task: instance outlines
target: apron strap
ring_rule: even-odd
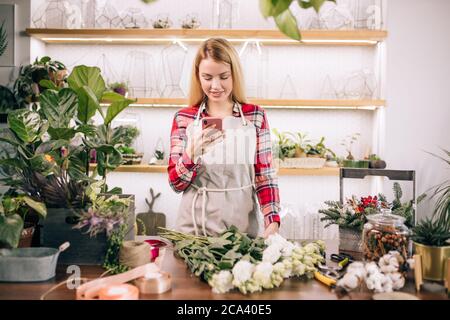
[[[255,184],[250,184],[245,186],[234,188],[216,189],[212,189],[204,187],[200,187],[194,184],[190,184],[198,191],[194,195],[191,208],[192,222],[193,222],[195,235],[198,236],[198,231],[197,224],[195,216],[195,205],[199,195],[202,194],[202,210],[201,223],[203,235],[207,237],[206,228],[206,196],[207,192],[216,192],[237,191],[242,190],[250,187],[255,188]]]

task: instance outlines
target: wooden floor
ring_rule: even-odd
[[[288,279],[278,288],[254,294],[244,295],[236,291],[225,294],[214,294],[208,284],[201,281],[196,277],[192,276],[182,260],[175,258],[170,250],[168,251],[164,260],[163,266],[163,270],[170,272],[173,280],[172,290],[162,294],[149,294],[140,296],[141,299],[188,300],[207,300],[230,299],[237,300],[241,299],[282,300],[304,299],[309,300],[334,300],[338,299],[337,295],[326,286],[315,280]],[[56,278],[47,282],[39,283],[0,283],[0,300],[21,299],[40,299],[42,295],[57,284],[66,279],[71,275],[66,273],[66,266],[58,266]],[[75,299],[75,290],[69,290],[64,282],[64,284],[47,295],[44,299],[61,300],[70,300]],[[104,270],[99,266],[81,266],[81,277],[93,279],[102,274]],[[422,299],[446,299],[445,293],[420,293],[416,296]],[[349,295],[340,299],[371,299],[371,294],[368,292],[354,292]],[[415,294],[413,283],[410,280],[402,291]]]

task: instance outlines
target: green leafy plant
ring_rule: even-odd
[[[274,20],[279,30],[290,38],[301,41],[301,34],[298,28],[297,21],[289,8],[294,0],[260,0],[260,10],[262,14],[265,18],[273,17]],[[334,0],[298,0],[294,2],[296,2],[300,7],[304,9],[313,8],[318,13],[320,9],[324,2],[328,1],[333,2],[337,2]]]
[[[46,217],[47,212],[45,204],[38,202],[27,196],[23,195],[13,197],[9,196],[3,196],[0,202],[0,244],[3,245],[14,248],[18,246],[22,231],[24,226],[24,222],[31,209],[38,213],[42,218]]]
[[[295,144],[296,152],[295,156],[297,157],[301,155],[302,154],[306,153],[307,145],[307,144],[311,142],[312,141],[307,138],[307,133],[298,132],[292,133],[294,132],[290,132],[286,133],[291,137],[292,142]]]
[[[0,86],[0,113],[7,113],[12,110],[18,109],[19,105],[15,96],[11,89],[5,86]]]
[[[354,134],[346,136],[346,138],[342,140],[341,145],[345,147],[348,154],[346,158],[348,160],[355,160],[354,156],[352,154],[352,149],[353,145],[357,140],[360,136],[360,133],[354,133]]]
[[[294,157],[295,153],[296,146],[294,142],[293,143],[291,139],[289,139],[286,132],[279,132],[275,127],[272,131],[276,137],[276,138],[273,143],[273,154],[279,158],[279,159],[284,160],[284,158],[290,158]]]
[[[107,91],[99,67],[76,66],[68,78],[68,87],[63,88],[55,87],[49,88],[40,95],[40,109],[37,111],[22,109],[11,112],[8,116],[8,127],[5,135],[0,140],[9,144],[16,150],[15,154],[4,156],[0,161],[0,167],[5,177],[0,180],[6,185],[43,202],[49,207],[68,208],[82,208],[86,205],[85,188],[99,174],[106,183],[106,174],[118,167],[122,162],[121,154],[113,143],[112,120],[134,100],[127,99],[119,94]],[[89,156],[92,149],[96,151],[98,164],[92,175],[89,177]],[[93,125],[91,120],[97,111],[103,120],[101,125]],[[112,101],[105,113],[99,104],[102,99]],[[105,188],[102,192],[108,192]]]
[[[126,235],[130,229],[127,221],[130,207],[132,203],[132,198],[120,198],[116,195],[108,197],[98,195],[98,192],[101,188],[99,183],[95,183],[89,187],[87,192],[91,205],[87,210],[78,215],[78,224],[73,228],[78,229],[88,229],[84,231],[93,237],[105,232],[108,240],[108,246],[103,266],[106,270],[113,274],[127,271],[128,268],[120,263],[119,258],[119,252]]]
[[[306,148],[306,151],[307,155],[319,156],[322,158],[326,158],[328,154],[329,155],[334,158],[336,157],[336,154],[330,149],[326,147],[324,143],[325,137],[321,137],[321,138],[318,143],[314,144],[308,144]]]
[[[328,207],[324,209],[320,209],[319,213],[325,215],[319,219],[322,221],[326,221],[327,223],[325,227],[335,224],[340,227],[360,231],[362,231],[364,225],[367,221],[367,216],[378,212],[382,208],[388,208],[389,204],[381,199],[377,196],[362,197],[358,200],[354,195],[350,198],[346,199],[345,203],[342,204],[338,201],[325,201],[325,203]]]
[[[419,222],[412,230],[413,233],[412,236],[413,241],[424,245],[431,246],[445,246],[450,245],[449,241],[450,237],[450,231],[445,225],[441,224],[438,220],[431,218],[426,218]]]
[[[2,56],[6,50],[8,46],[8,42],[7,38],[6,29],[4,25],[5,23],[5,21],[3,21],[0,27],[0,56]]]
[[[441,246],[450,245],[450,180],[448,179],[432,188],[434,190],[430,198],[436,198],[436,202],[434,208],[432,218],[427,218],[419,222],[412,230],[413,234],[412,239],[417,242],[425,245],[434,246]],[[428,153],[450,165],[450,151],[443,149],[442,150],[447,158],[428,152]]]
[[[48,88],[55,90],[66,86],[67,76],[67,70],[65,65],[58,61],[52,60],[49,56],[45,56],[40,59],[36,58],[35,63],[26,65],[20,67],[18,78],[14,81],[14,87],[13,91],[17,101],[22,109],[31,103],[37,110],[36,102],[38,102],[42,93]]]

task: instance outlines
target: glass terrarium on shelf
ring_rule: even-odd
[[[95,23],[95,27],[98,28],[108,29],[119,28],[123,28],[122,19],[116,9],[110,2],[106,1],[102,7],[98,7],[97,9]]]
[[[244,77],[246,80],[246,88],[247,96],[253,98],[262,98],[267,97],[267,73],[269,56],[268,55],[268,50],[262,47],[259,41],[249,41],[251,40],[245,42],[239,51],[239,54],[243,68]]]
[[[125,57],[121,80],[129,84],[129,95],[134,98],[139,97],[159,97],[158,93],[156,89],[155,68],[154,60],[152,55],[143,51],[131,51]]]
[[[122,19],[122,23],[125,28],[147,28],[148,26],[148,21],[145,16],[141,9],[137,8],[128,8],[122,13],[121,17]]]
[[[212,29],[231,29],[235,27],[235,23],[239,18],[239,2],[236,0],[213,0],[212,25]]]
[[[188,52],[186,47],[180,42],[176,42],[166,47],[161,51],[162,71],[163,81],[160,82],[161,87],[160,92],[161,97],[168,97],[172,98],[183,97],[186,95],[182,87],[181,83],[183,72],[186,62]]]

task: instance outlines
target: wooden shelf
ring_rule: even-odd
[[[27,28],[26,33],[31,36],[41,40],[47,43],[97,43],[120,44],[134,44],[167,43],[177,39],[186,42],[200,42],[211,37],[223,37],[232,42],[244,42],[250,40],[259,41],[265,44],[276,45],[287,45],[291,44],[296,45],[300,44],[305,45],[320,45],[371,46],[383,40],[387,37],[387,31],[381,30],[307,30],[301,31],[302,37],[302,41],[300,42],[289,38],[277,30],[225,29],[107,29],[53,29]]]
[[[320,169],[308,169],[286,168],[280,168],[277,175],[290,175],[313,176],[339,176],[339,168],[324,167]],[[167,165],[124,165],[117,168],[114,172],[129,172],[152,173],[167,173]],[[96,164],[90,164],[91,169],[95,168]]]
[[[249,99],[249,103],[250,103],[265,107],[267,109],[287,109],[292,108],[296,109],[309,108],[348,108],[352,109],[356,108],[360,108],[364,109],[369,108],[381,107],[385,106],[385,100],[378,99],[374,100],[350,100],[338,99],[334,100],[292,99]],[[137,102],[130,105],[133,107],[161,107],[176,108],[188,106],[187,99],[183,98],[137,98]]]

